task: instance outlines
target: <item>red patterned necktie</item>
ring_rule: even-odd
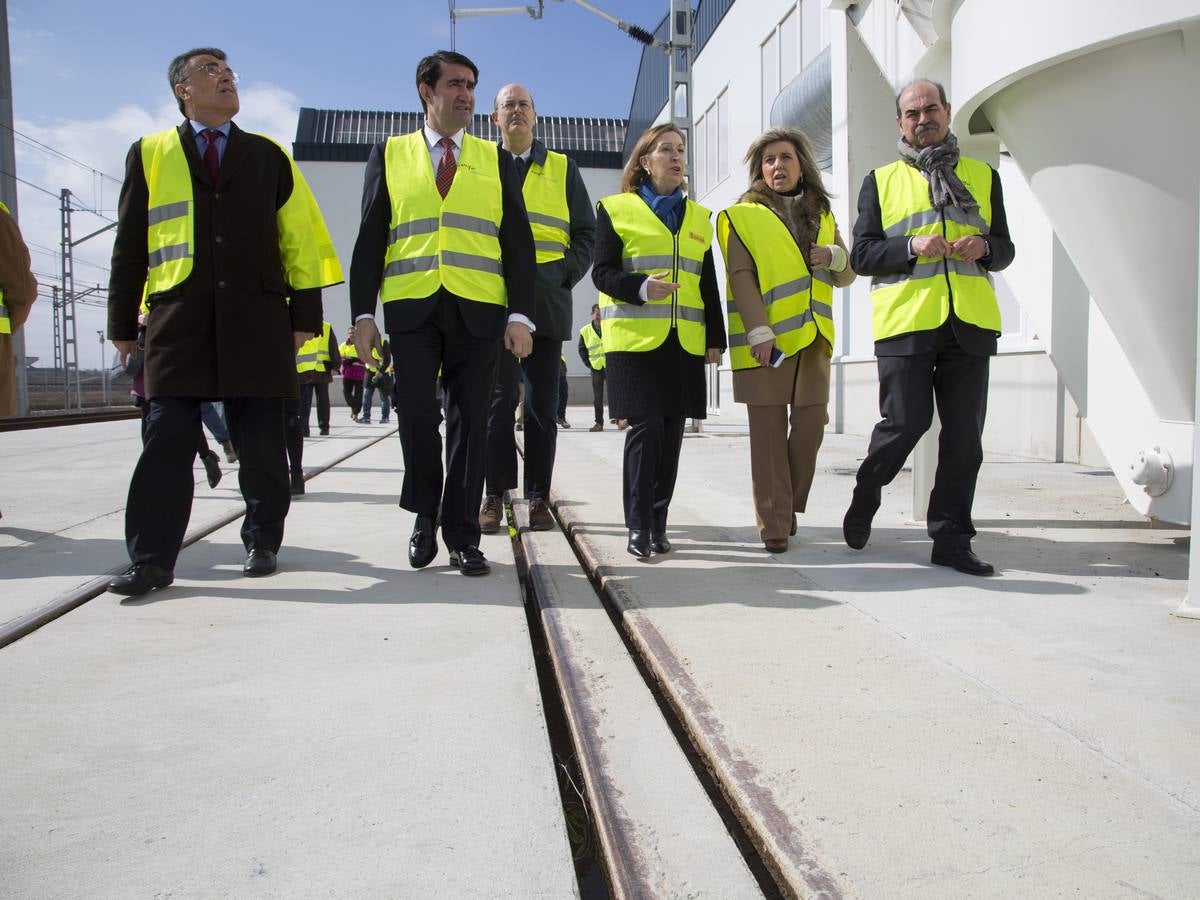
[[[217,184],[219,169],[219,157],[217,147],[217,139],[223,135],[218,129],[205,129],[201,133],[206,140],[206,145],[203,160],[213,185]]]
[[[451,138],[445,137],[439,141],[439,145],[443,148],[443,152],[436,175],[436,184],[441,197],[445,200],[455,176],[457,166],[453,151],[454,143]]]

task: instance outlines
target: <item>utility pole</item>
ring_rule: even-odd
[[[61,332],[56,333],[56,348],[61,340],[63,369],[64,373],[64,409],[71,409],[71,383],[75,389],[75,409],[82,409],[82,395],[78,364],[75,305],[76,299],[99,290],[99,286],[76,295],[73,272],[73,247],[116,227],[116,221],[78,239],[72,238],[71,203],[71,191],[65,187],[61,191],[61,211],[62,299]]]
[[[15,219],[19,220],[15,173],[16,169],[13,130],[13,113],[12,88],[7,7],[7,0],[0,0],[0,174],[0,201],[4,202]],[[13,328],[11,338],[12,342],[17,408],[17,416],[28,416],[29,410],[27,369],[23,328]]]
[[[668,31],[669,45],[667,50],[669,61],[669,90],[668,109],[671,122],[685,135],[687,151],[685,166],[685,176],[690,190],[694,183],[694,150],[695,137],[692,132],[692,60],[693,54],[692,31],[692,14],[690,0],[671,0]]]
[[[64,187],[61,191],[61,243],[62,325],[61,337],[63,341],[64,410],[71,409],[71,386],[73,381],[75,389],[75,408],[82,409],[82,393],[79,379],[73,273],[70,191]]]

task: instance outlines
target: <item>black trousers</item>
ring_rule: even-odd
[[[501,351],[488,413],[485,469],[487,494],[497,496],[517,486],[517,456],[514,429],[519,382],[525,380],[524,448],[525,456],[523,487],[527,499],[548,499],[556,451],[561,341],[535,336],[531,354],[519,363],[510,353]]]
[[[599,424],[603,424],[604,420],[603,410],[604,406],[605,370],[596,370],[592,369],[590,374],[593,393],[593,398],[595,423]]]
[[[321,433],[327,433],[329,428],[331,407],[329,392],[329,382],[309,382],[301,386],[301,411],[302,427],[305,432],[309,431],[311,410],[314,394],[316,394],[318,426]]]
[[[927,512],[928,535],[941,547],[968,546],[975,533],[971,514],[978,472],[982,463],[982,434],[985,423],[990,357],[967,353],[958,343],[949,328],[940,329],[936,346],[928,351],[912,356],[878,357],[880,411],[883,418],[873,430],[866,457],[858,470],[855,492],[855,503],[873,510],[879,507],[881,488],[893,480],[918,441],[930,427],[935,403],[941,422],[937,469]]]
[[[686,419],[680,416],[648,416],[630,418],[625,442],[623,470],[623,498],[626,528],[660,533],[665,531],[669,506],[675,485]]]
[[[303,472],[302,460],[303,456],[304,430],[305,421],[301,417],[301,398],[289,399],[284,400],[284,423],[287,454],[290,472],[302,476]]]
[[[558,401],[556,411],[556,418],[559,420],[565,420],[566,413],[569,395],[569,384],[567,374],[567,369],[565,363],[560,359],[559,367],[558,390]]]
[[[364,385],[362,380],[348,380],[343,378],[343,396],[352,413],[352,417],[357,419],[361,410]]]
[[[194,490],[192,467],[197,451],[197,433],[200,427],[200,402],[199,398],[150,398],[145,420],[144,447],[131,480],[126,509],[125,527],[127,547],[132,563],[149,563],[173,571],[186,532]],[[291,501],[283,416],[283,398],[229,398],[224,401],[231,439],[239,458],[239,485],[246,504],[246,515],[240,532],[245,548],[278,551],[282,542],[284,522]]]
[[[389,333],[395,367],[395,410],[405,469],[399,506],[418,515],[435,516],[441,512],[443,540],[450,551],[479,544],[478,512],[483,491],[487,412],[501,343],[496,337],[480,338],[472,334],[458,310],[459,301],[440,293],[433,313],[413,331]],[[446,451],[444,467],[439,429],[443,416],[436,393],[439,366],[445,395]]]

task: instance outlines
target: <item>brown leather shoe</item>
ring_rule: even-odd
[[[489,535],[498,533],[502,521],[504,517],[503,502],[501,496],[486,495],[481,506],[478,521],[481,532]]]
[[[531,531],[546,531],[554,529],[556,524],[553,516],[545,500],[538,497],[529,501],[528,513]]]
[[[603,423],[597,422],[588,430],[591,432],[600,432],[604,430]]]
[[[787,551],[790,543],[785,539],[767,539],[763,541],[765,551],[772,553],[781,553]]]

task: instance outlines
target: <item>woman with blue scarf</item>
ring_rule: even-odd
[[[711,246],[713,235],[710,211],[686,198],[683,189],[686,155],[685,137],[673,124],[654,126],[641,136],[622,175],[621,192],[599,201],[592,279],[600,292],[600,309],[611,417],[629,420],[624,452],[623,495],[629,553],[640,559],[672,549],[665,530],[686,419],[706,417],[705,362],[719,362],[727,343]]]

